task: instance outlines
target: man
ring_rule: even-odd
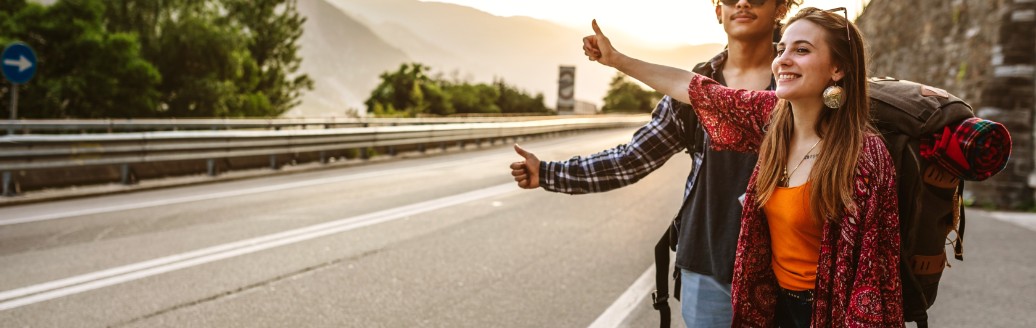
[[[686,124],[693,124],[693,109],[666,96],[659,103],[653,112],[651,121],[635,133],[630,143],[592,155],[559,162],[542,162],[533,154],[515,145],[516,152],[525,159],[511,164],[512,174],[520,187],[527,189],[543,188],[549,191],[576,194],[608,191],[633,183],[660,167],[673,155],[691,147],[700,150],[692,154],[693,165],[687,180],[683,205],[680,212],[679,241],[676,252],[676,266],[680,268],[682,284],[681,292],[682,314],[687,327],[727,327],[731,325],[732,311],[730,291],[737,239],[740,228],[741,205],[738,198],[745,192],[748,180],[757,159],[756,155],[709,149],[707,136],[699,125],[685,129]],[[728,36],[727,49],[706,63],[698,64],[694,71],[733,88],[756,90],[773,89],[775,85],[770,66],[775,54],[772,40],[777,23],[801,0],[714,0],[716,16]]]

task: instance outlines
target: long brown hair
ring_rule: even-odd
[[[855,212],[856,208],[853,199],[854,175],[865,136],[876,131],[871,127],[864,55],[864,43],[858,29],[844,17],[835,13],[810,7],[801,10],[785,25],[785,29],[799,20],[809,21],[824,29],[832,60],[846,73],[837,84],[845,88],[846,104],[840,108],[823,110],[814,128],[824,141],[815,164],[808,177],[812,184],[810,195],[810,210],[819,225],[824,219],[835,220],[847,211]],[[790,142],[794,126],[790,102],[780,99],[773,112],[770,125],[761,144],[759,156],[759,171],[755,184],[757,192],[756,205],[761,209],[776,188],[788,157]]]

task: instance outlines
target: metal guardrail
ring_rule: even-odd
[[[305,118],[261,119],[89,119],[75,120],[51,119],[0,120],[0,132],[13,130],[15,134],[31,134],[43,131],[70,131],[84,133],[94,132],[111,133],[123,131],[141,132],[146,131],[219,130],[252,129],[277,130],[288,129],[328,129],[348,127],[363,127],[466,123],[494,123],[559,119],[559,116],[489,116],[485,117],[438,117],[416,118]],[[581,115],[579,116],[563,116],[567,118],[591,118],[596,115]]]
[[[495,140],[565,131],[637,126],[649,121],[648,115],[609,116],[543,119],[514,122],[388,126],[361,128],[343,128],[311,130],[257,131],[232,130],[228,131],[169,131],[99,134],[55,135],[8,135],[0,137],[0,171],[3,175],[3,195],[13,194],[11,173],[17,171],[47,169],[70,169],[87,166],[106,165],[121,165],[123,183],[129,183],[129,164],[190,160],[207,160],[209,175],[215,175],[214,161],[218,159],[252,156],[271,156],[271,161],[275,161],[277,155],[305,153],[320,153],[320,162],[325,162],[324,152],[332,151],[413,145],[430,145],[472,141]]]

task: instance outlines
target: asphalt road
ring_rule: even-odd
[[[518,158],[509,147],[498,147],[337,169],[108,196],[0,208],[0,327],[576,327],[601,326],[654,327],[658,319],[637,281],[653,263],[651,248],[679,206],[688,163],[686,156],[676,155],[665,167],[632,186],[603,194],[573,196],[517,189],[509,177],[507,165]],[[1036,219],[1025,215],[969,211],[964,262],[951,263],[932,314],[932,327],[1034,327],[1036,320],[1030,312],[1036,302]],[[588,154],[627,141],[633,130],[615,130],[521,142],[543,159],[565,159],[573,155]],[[679,304],[671,302],[677,327]]]
[[[687,158],[678,157],[660,171],[632,187],[606,194],[572,196],[517,189],[509,175],[507,165],[518,158],[509,147],[500,147],[331,170],[127,194],[0,208],[0,327],[273,327],[298,326],[371,327],[577,327],[590,325],[650,266],[650,248],[679,206]],[[613,130],[551,139],[531,140],[523,144],[546,159],[561,159],[610,147],[626,140],[632,130]]]

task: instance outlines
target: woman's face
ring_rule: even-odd
[[[844,76],[844,72],[833,63],[825,32],[821,27],[807,20],[798,20],[788,26],[777,46],[778,54],[772,64],[772,70],[777,82],[776,95],[780,98],[792,101],[822,101],[822,93],[825,88]]]

